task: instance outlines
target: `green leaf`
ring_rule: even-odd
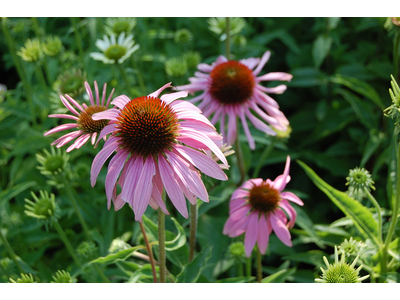
[[[25,190],[37,184],[35,183],[37,182],[31,181],[27,182],[24,182],[5,190],[1,192],[0,193],[0,207],[1,207],[7,202],[21,193]]]
[[[328,256],[325,252],[318,250],[310,250],[310,251],[299,253],[288,255],[283,257],[283,259],[285,259],[297,262],[301,262],[313,265],[317,267],[324,267],[325,265],[323,261],[323,256]]]
[[[190,263],[185,266],[180,274],[176,278],[178,283],[192,283],[196,282],[208,260],[211,256],[211,248],[213,247],[206,247],[208,248],[203,248],[202,252],[198,253],[194,259]]]
[[[226,278],[216,281],[216,283],[244,283],[253,282],[255,279],[255,277],[251,276],[239,276],[241,277],[236,277]]]
[[[316,233],[314,229],[314,225],[313,223],[306,213],[300,208],[296,206],[295,209],[297,213],[296,223],[300,228],[304,229],[317,246],[323,249],[325,248],[325,247],[322,240]]]
[[[343,192],[339,191],[335,189],[324,181],[310,168],[304,163],[299,161],[298,161],[299,165],[303,168],[306,173],[316,186],[329,197],[334,204],[347,216],[353,220],[354,224],[364,239],[370,238],[376,245],[380,245],[377,237],[378,235],[378,226],[376,222],[373,217],[372,213],[365,207],[360,203],[347,195]]]
[[[332,39],[331,37],[327,37],[323,35],[319,35],[315,41],[314,42],[312,51],[314,64],[317,69],[318,69],[328,54],[332,44]]]
[[[108,265],[114,263],[118,261],[123,261],[130,257],[132,253],[140,249],[144,249],[145,247],[141,245],[140,246],[136,246],[131,248],[120,251],[116,253],[110,254],[104,257],[100,257],[96,259],[89,262],[88,264],[99,263],[99,264]]]
[[[128,283],[145,282],[153,282],[153,275],[151,265],[147,264],[149,265],[145,265],[141,268],[134,272],[128,281]],[[157,275],[159,272],[159,267],[157,266],[155,266]]]
[[[290,269],[283,269],[273,274],[268,276],[261,280],[261,283],[280,283],[285,282],[286,278],[294,273],[297,270],[294,268]]]

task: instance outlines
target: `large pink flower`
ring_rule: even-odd
[[[197,69],[202,72],[195,72],[195,77],[189,78],[190,84],[176,87],[179,90],[185,90],[191,93],[199,91],[204,92],[189,101],[193,103],[200,101],[202,102],[197,106],[203,111],[204,116],[209,117],[213,114],[211,121],[214,125],[219,119],[220,123],[220,132],[224,137],[224,141],[231,145],[236,141],[237,131],[237,117],[241,118],[240,119],[251,149],[255,149],[255,142],[250,132],[246,118],[258,129],[269,135],[276,135],[276,132],[263,122],[252,114],[251,110],[260,116],[260,118],[267,122],[276,129],[285,131],[289,123],[284,114],[279,110],[279,106],[275,100],[270,97],[267,93],[282,94],[286,89],[286,85],[281,85],[271,88],[264,87],[259,83],[262,81],[289,81],[293,78],[291,74],[280,72],[274,72],[256,77],[269,59],[271,53],[267,50],[261,58],[253,58],[243,59],[239,61],[229,61],[222,55],[211,65],[203,64],[199,64]],[[229,117],[227,131],[227,135],[225,135],[225,116]]]
[[[235,237],[245,233],[245,253],[249,257],[256,243],[261,253],[265,254],[268,244],[270,234],[273,230],[279,239],[286,245],[291,247],[292,245],[289,229],[293,227],[297,216],[296,212],[291,206],[288,200],[302,206],[303,202],[292,192],[283,192],[287,184],[290,180],[289,172],[290,164],[290,158],[288,155],[283,175],[278,176],[273,182],[269,178],[265,181],[260,178],[248,180],[239,188],[233,193],[230,203],[230,214],[222,233],[231,237]],[[289,222],[287,216],[290,218]]]
[[[76,138],[76,141],[68,147],[66,151],[69,152],[74,149],[78,149],[86,143],[91,137],[91,143],[94,144],[97,136],[108,123],[108,120],[104,120],[96,121],[91,118],[94,113],[105,111],[108,107],[114,91],[113,89],[105,106],[104,104],[106,96],[106,83],[103,87],[102,100],[101,105],[99,98],[99,89],[96,81],[94,82],[96,98],[96,104],[94,101],[92,90],[87,82],[85,82],[86,90],[90,100],[91,105],[89,107],[84,103],[81,105],[75,100],[67,94],[64,96],[60,95],[60,98],[65,107],[74,115],[66,114],[54,114],[47,116],[51,118],[61,118],[74,120],[74,123],[71,123],[60,125],[44,133],[44,136],[46,136],[60,131],[77,128],[78,129],[62,136],[54,141],[51,145],[56,145],[58,149]],[[72,105],[73,105],[77,108],[75,109]]]
[[[106,193],[109,209],[113,199],[115,211],[119,209],[127,202],[132,208],[135,214],[135,219],[140,221],[148,205],[155,209],[160,207],[163,212],[169,214],[161,197],[164,188],[174,206],[187,219],[188,214],[185,197],[194,205],[198,197],[207,203],[209,200],[207,191],[201,179],[199,170],[208,176],[221,180],[227,180],[227,177],[218,164],[206,155],[205,151],[210,150],[227,166],[227,161],[220,149],[222,145],[222,137],[216,132],[214,126],[201,113],[200,109],[188,102],[176,99],[188,96],[186,92],[177,92],[159,97],[160,93],[172,84],[168,83],[156,91],[146,96],[138,98],[132,100],[124,95],[116,97],[111,103],[120,109],[115,108],[93,115],[94,120],[111,119],[110,124],[105,127],[98,138],[112,134],[102,149],[93,160],[91,172],[91,183],[94,187],[99,173],[106,160],[116,151],[109,163],[105,183]],[[121,188],[121,192],[117,196],[117,183]]]

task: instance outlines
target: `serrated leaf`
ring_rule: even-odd
[[[378,226],[372,215],[371,211],[370,211],[360,203],[347,195],[343,192],[339,191],[335,189],[324,181],[310,168],[304,163],[298,160],[299,165],[302,167],[308,176],[319,189],[324,192],[339,209],[347,216],[353,220],[354,224],[364,239],[370,238],[376,245],[380,245],[377,236],[378,236]]]
[[[140,249],[144,249],[145,247],[141,245],[140,246],[136,246],[128,249],[122,250],[116,253],[110,254],[104,257],[100,257],[96,259],[89,262],[88,264],[92,264],[97,263],[105,265],[108,265],[114,263],[118,261],[123,261],[130,257],[132,253]]]
[[[208,260],[211,256],[211,251],[212,247],[208,247],[204,249],[203,248],[202,252],[198,253],[192,261],[184,267],[181,273],[176,278],[178,283],[192,283],[196,282]]]

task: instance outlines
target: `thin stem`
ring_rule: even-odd
[[[157,276],[155,267],[155,263],[151,247],[149,243],[145,229],[142,223],[140,222],[139,221],[140,228],[142,232],[142,233],[149,257],[152,270],[153,278],[154,283],[157,283]]]
[[[375,207],[378,214],[378,232],[379,240],[382,244],[382,222],[381,209],[379,204],[377,201],[368,190],[365,186],[363,189],[372,203]]]
[[[82,64],[84,64],[83,55],[83,50],[81,38],[76,19],[75,17],[70,17],[71,22],[72,22],[75,34],[75,39],[78,46],[79,56]]]
[[[142,75],[142,73],[138,66],[137,61],[136,63],[136,59],[134,56],[133,61],[134,68],[138,71],[138,76],[137,74],[138,79],[142,92],[143,96],[144,95],[148,94],[146,93],[146,89]]]
[[[395,33],[393,49],[393,54],[394,72],[394,77],[398,80],[399,80],[398,75],[399,77],[399,58],[400,36],[400,28],[395,28],[397,29]]]
[[[238,164],[241,177],[240,181],[238,182],[237,186],[240,186],[244,181],[246,173],[244,163],[243,156],[241,148],[241,146],[239,138],[239,131],[235,142],[235,153],[237,158],[237,162]]]
[[[226,17],[226,40],[225,45],[226,57],[229,61],[230,53],[230,18],[228,17]]]
[[[1,229],[0,230],[0,238],[3,243],[5,246],[11,258],[14,262],[18,268],[19,272],[22,273],[23,273],[23,270],[20,265],[18,261],[17,256],[8,242],[6,238]]]
[[[193,260],[195,252],[196,242],[197,221],[197,203],[193,205],[191,203],[190,206],[190,228],[189,247],[189,262],[191,262]]]
[[[82,269],[82,265],[76,255],[74,250],[65,233],[61,226],[58,222],[53,222],[53,224],[61,239],[65,245],[68,251],[75,262],[78,266],[78,267]]]
[[[244,270],[242,261],[239,258],[237,261],[238,272],[238,276],[240,277],[244,276]]]
[[[256,258],[257,262],[257,280],[260,284],[261,283],[262,277],[262,258],[260,250],[257,247],[257,254]]]
[[[259,160],[259,162],[255,170],[254,171],[252,178],[257,178],[257,177],[262,166],[262,164],[273,149],[274,146],[277,139],[276,137],[272,137],[272,139],[269,145],[264,150]]]
[[[246,276],[251,276],[252,263],[252,259],[250,254],[250,258],[249,256],[246,260]]]
[[[85,234],[87,239],[90,241],[92,240],[91,236],[90,236],[88,227],[85,221],[81,212],[74,196],[72,192],[72,189],[68,181],[65,177],[63,179],[66,190],[70,200],[72,204],[80,222]]]
[[[165,216],[160,207],[158,210],[158,229],[159,251],[159,273],[160,283],[165,283],[166,281],[166,261],[165,240]]]
[[[126,86],[128,93],[130,90],[130,84],[128,79],[127,74],[125,70],[122,66],[121,64],[117,63],[115,63],[115,64],[120,72],[122,76],[124,81],[125,81]]]

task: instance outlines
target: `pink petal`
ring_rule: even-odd
[[[179,111],[181,112],[176,112],[178,119],[187,119],[196,120],[204,123],[210,126],[214,127],[210,121],[203,115],[195,111]]]
[[[228,145],[233,145],[234,141],[235,142],[237,135],[237,128],[236,119],[236,115],[233,115],[229,114],[228,127],[227,137],[227,141]]]
[[[239,189],[236,189],[232,195],[231,200],[240,199],[246,199],[248,198],[250,194],[249,191],[245,190],[241,188],[237,188]]]
[[[53,118],[62,118],[69,119],[78,120],[79,118],[75,116],[66,114],[50,114],[52,115],[48,115],[48,117]]]
[[[250,70],[254,69],[255,66],[260,62],[260,58],[249,58],[245,59],[241,59],[240,62],[241,63],[248,67]]]
[[[254,76],[258,75],[262,69],[269,59],[271,54],[271,52],[270,51],[266,51],[263,55],[260,61],[260,62],[257,67],[253,72]]]
[[[66,152],[69,152],[76,148],[77,149],[78,149],[86,143],[90,137],[90,134],[85,134],[77,138],[77,139],[74,143],[67,148]]]
[[[167,88],[171,86],[171,82],[166,84],[165,85],[156,91],[148,95],[148,97],[152,97],[157,98],[162,91]]]
[[[110,202],[114,188],[115,188],[116,182],[121,171],[125,164],[125,162],[129,154],[130,153],[128,153],[124,151],[118,151],[115,156],[112,157],[108,166],[108,170],[105,182],[106,196],[107,197],[108,209],[110,209],[110,206],[111,202]]]
[[[236,200],[231,200],[229,204],[229,208],[230,214],[234,212],[241,207],[247,203],[247,201],[243,199],[234,199]]]
[[[108,108],[110,101],[115,90],[115,88],[113,88],[113,90],[111,92],[106,104],[106,108]]]
[[[104,119],[108,120],[112,120],[116,121],[120,113],[120,110],[112,108],[105,111],[93,114],[92,117],[93,120],[100,120]]]
[[[248,223],[244,241],[245,247],[245,252],[247,257],[251,257],[250,256],[255,245],[257,240],[258,234],[258,225],[259,213],[260,212],[256,211],[250,214],[249,219],[249,223]]]
[[[295,203],[301,206],[305,205],[304,204],[302,200],[297,196],[293,193],[288,191],[284,192],[281,192],[280,194],[283,199],[286,199]]]
[[[251,114],[249,110],[247,110],[246,113],[246,115],[251,122],[256,128],[265,133],[272,136],[276,136],[277,134],[274,130]]]
[[[92,134],[91,141],[91,142],[93,146],[96,140],[97,134],[99,133],[95,132]]]
[[[121,209],[124,205],[126,202],[122,200],[121,195],[121,194],[117,196],[115,200],[113,200],[114,206],[114,210],[117,211]]]
[[[203,72],[210,73],[213,69],[214,67],[204,63],[202,63],[198,65],[197,68],[199,70]]]
[[[82,106],[80,104],[67,94],[64,96],[76,107],[83,112],[84,112],[84,110]]]
[[[111,101],[111,104],[117,106],[118,108],[123,109],[127,103],[128,103],[132,100],[127,96],[125,95],[122,95],[118,96]]]
[[[46,136],[54,133],[57,132],[69,129],[78,127],[78,124],[76,123],[70,123],[66,124],[60,125],[50,130],[45,133],[44,132],[44,136]]]
[[[284,172],[282,175],[277,177],[274,182],[274,188],[280,191],[282,191],[286,186],[289,173],[290,165],[290,156],[287,156]]]
[[[287,87],[286,85],[281,85],[274,87],[264,87],[260,85],[257,85],[257,89],[258,88],[263,91],[267,93],[280,94],[281,94],[286,91]]]
[[[287,73],[281,72],[273,72],[257,77],[256,80],[257,82],[264,81],[276,81],[274,80],[281,81],[292,81],[290,80],[294,77],[292,75]],[[255,75],[257,75],[256,73]]]
[[[100,133],[99,138],[98,136],[98,141],[96,145],[97,147],[97,145],[101,139],[107,135],[112,133],[117,130],[116,127],[117,126],[114,122],[113,124],[106,125],[102,130]]]
[[[202,113],[202,111],[194,105],[187,101],[179,100],[171,103],[170,105],[173,109],[176,112],[180,111],[189,110],[195,111],[199,113]]]
[[[104,146],[102,150],[97,154],[93,161],[91,169],[91,182],[92,188],[95,184],[99,173],[101,169],[105,162],[108,158],[118,147],[118,143],[116,141]]]
[[[228,60],[225,56],[221,55],[220,55],[215,62],[216,65],[223,63],[228,61]]]
[[[175,100],[179,98],[186,97],[187,97],[188,93],[189,92],[183,91],[178,92],[169,94],[165,94],[159,98],[167,104],[169,104]]]
[[[142,157],[137,157],[129,166],[129,168],[126,174],[124,183],[121,187],[121,197],[125,202],[129,203],[132,208],[133,208],[135,200],[135,194],[134,192],[136,189],[140,175],[143,169],[143,161]],[[136,212],[135,214],[135,219],[136,217]]]
[[[249,143],[250,149],[254,150],[255,148],[255,143],[254,139],[251,134],[249,130],[247,122],[245,117],[243,113],[241,113],[240,116],[241,122],[245,133]]]
[[[78,116],[79,116],[79,114],[71,105],[61,94],[60,97],[60,98],[65,107],[69,110],[74,114]]]
[[[144,163],[141,174],[138,181],[134,194],[133,209],[135,213],[135,220],[137,221],[141,218],[145,211],[149,203],[153,188],[152,181],[153,177],[155,174],[155,164],[153,159],[150,155]]]
[[[84,131],[77,130],[79,131],[74,131],[64,135],[59,138],[53,142],[52,141],[51,145],[62,144],[61,146],[57,145],[57,148],[61,147],[70,141],[79,136],[84,133],[82,132]]]
[[[288,215],[290,220],[288,223],[289,230],[291,227],[292,229],[294,225],[296,220],[297,214],[293,207],[285,200],[281,200],[279,204],[279,208],[280,206]]]
[[[269,213],[268,216],[270,218],[272,227],[277,236],[286,246],[291,247],[292,247],[292,245],[290,233],[285,224],[278,217],[273,214],[275,213]]]
[[[95,105],[92,92],[91,88],[87,81],[85,81],[85,87],[87,94],[88,94],[91,105],[93,106]]]
[[[272,230],[268,224],[265,218],[265,214],[263,213],[262,213],[259,220],[258,227],[258,236],[257,241],[258,247],[261,253],[265,254],[268,244],[269,240],[269,236]]]
[[[169,164],[162,155],[158,155],[158,164],[162,181],[163,181],[166,191],[171,201],[184,218],[188,219],[188,213],[186,204],[185,199],[183,193],[178,184],[174,178],[174,172]]]
[[[99,105],[100,105],[99,98],[99,91],[98,86],[96,81],[94,81],[95,90],[96,100],[96,104]]]
[[[224,224],[223,233],[224,235],[228,235],[230,237],[235,237],[240,235],[246,231],[247,225],[249,220],[249,216],[248,215],[244,215],[244,216],[238,219],[236,219],[231,215],[228,219],[225,225]]]
[[[157,204],[165,214],[169,215],[169,213],[164,202],[162,198],[162,194],[163,190],[162,180],[160,176],[160,172],[157,165],[155,165],[156,169],[156,173],[154,177],[153,178],[153,188],[151,197],[154,199]]]
[[[104,103],[106,95],[106,91],[107,83],[106,83],[103,85],[102,96],[101,106],[104,106]]]

